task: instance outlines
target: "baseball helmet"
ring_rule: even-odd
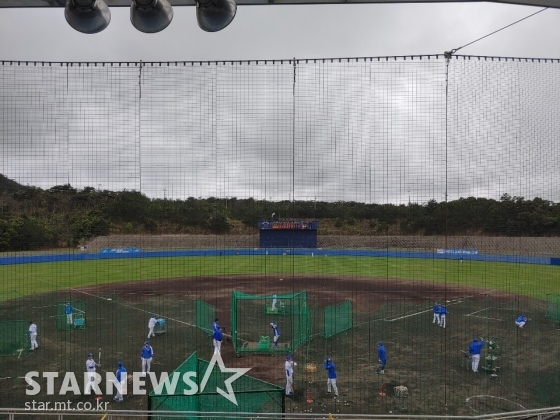
[[[88,353],[87,356],[88,358],[93,356],[92,353]]]
[[[327,362],[332,362],[332,357],[328,357],[327,360]]]
[[[123,365],[121,361],[120,361],[118,362],[117,363],[118,367],[122,367],[122,365]]]
[[[286,358],[286,360],[291,360],[292,358],[292,356],[291,355],[287,355]]]
[[[380,341],[378,341],[377,344],[379,346],[383,345],[384,344]]]
[[[473,342],[478,342],[478,340],[479,339],[475,338],[474,337]]]
[[[144,345],[145,344],[149,344],[149,341],[145,341]]]

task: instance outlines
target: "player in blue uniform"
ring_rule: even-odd
[[[377,373],[381,374],[382,376],[385,372],[385,366],[387,363],[387,351],[385,347],[381,341],[377,341],[377,357],[379,360],[379,365],[377,368]]]
[[[114,400],[119,403],[123,401],[123,392],[126,386],[127,374],[126,369],[120,361],[116,364],[118,368],[115,374],[116,380],[116,394]]]
[[[515,321],[516,326],[520,328],[524,328],[523,327],[528,320],[528,319],[524,314],[520,314]]]
[[[387,354],[386,349],[382,342],[378,341],[377,343],[378,347],[378,353],[379,365],[377,369],[377,373],[380,374],[384,374],[384,370],[386,365],[387,359]]]
[[[475,337],[469,347],[469,353],[471,357],[472,363],[472,371],[476,373],[478,372],[478,368],[481,354],[481,351],[485,343],[482,337],[481,336],[480,341],[476,338]]]
[[[149,373],[150,371],[151,363],[154,355],[153,350],[153,349],[149,343],[149,341],[145,341],[144,345],[141,350],[142,373],[144,374],[144,375]]]
[[[218,322],[218,318],[217,317],[213,323],[213,344],[214,354],[217,354],[216,353],[221,355],[221,346],[223,338],[222,329],[222,328]]]
[[[440,322],[440,306],[438,302],[436,302],[433,308],[433,323],[437,323],[439,326]]]
[[[331,356],[325,360],[324,365],[325,370],[327,370],[327,393],[331,395],[331,388],[334,392],[336,398],[339,395],[336,383],[337,377],[336,371],[336,367]]]
[[[445,306],[441,305],[440,304],[439,311],[439,316],[440,320],[439,321],[439,326],[445,328],[446,326],[446,316],[448,313],[448,312]]]
[[[66,304],[65,305],[65,312],[67,319],[67,324],[73,324],[73,310],[72,306],[68,303]]]
[[[277,325],[274,321],[270,323],[270,325],[273,331],[273,338],[274,346],[277,347],[278,347],[278,340],[280,336],[280,334],[279,329]]]

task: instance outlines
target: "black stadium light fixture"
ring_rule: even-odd
[[[132,0],[130,11],[130,17],[132,25],[138,30],[145,33],[156,33],[165,29],[171,22],[173,18],[173,8],[167,0]]]
[[[80,32],[88,34],[92,34],[100,32],[106,28],[109,24],[111,19],[111,14],[109,9],[103,0],[66,0],[65,9],[65,17],[69,25],[74,29]]]
[[[197,0],[196,5],[196,14],[199,27],[206,32],[216,32],[221,30],[228,26],[235,17],[237,6],[235,0]]]

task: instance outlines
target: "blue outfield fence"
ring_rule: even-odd
[[[402,251],[370,250],[346,250],[324,249],[317,248],[313,249],[285,249],[273,248],[269,249],[257,248],[255,249],[227,249],[164,251],[143,251],[136,249],[132,252],[111,252],[68,254],[60,254],[25,256],[7,257],[0,258],[0,265],[6,265],[59,262],[66,261],[80,261],[139,258],[199,257],[208,256],[212,257],[221,256],[244,256],[286,255],[323,257],[336,257],[340,256],[349,257],[398,258],[442,259],[472,261],[549,265],[560,265],[560,258],[517,256],[464,253],[414,252]]]

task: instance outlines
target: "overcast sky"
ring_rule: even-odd
[[[552,67],[482,63],[456,67],[452,85],[449,139],[446,147],[444,116],[444,76],[442,64],[396,64],[301,65],[298,69],[297,115],[292,120],[291,66],[191,70],[146,68],[141,105],[137,98],[138,70],[52,69],[28,67],[4,68],[2,93],[2,158],[0,171],[16,181],[46,188],[68,182],[79,188],[90,186],[106,189],[137,189],[152,197],[184,198],[196,196],[374,202],[442,201],[447,190],[450,200],[469,195],[496,198],[503,193],[560,200],[560,189],[556,180],[560,158],[557,148],[560,78],[559,64]],[[169,61],[283,59],[435,54],[459,47],[541,9],[536,8],[485,3],[452,4],[241,6],[233,23],[221,32],[208,34],[197,27],[194,7],[176,7],[173,23],[160,34],[144,35],[131,26],[127,8],[112,8],[112,22],[106,30],[96,35],[82,35],[67,26],[62,8],[24,9],[0,9],[0,60],[42,61]],[[550,9],[462,50],[460,54],[502,56],[560,58],[560,11]],[[520,94],[528,104],[519,106]]]
[[[175,7],[173,21],[167,29],[157,34],[144,34],[137,31],[130,23],[128,8],[111,8],[112,19],[109,27],[99,34],[85,35],[72,30],[66,23],[63,8],[19,9],[0,9],[0,55],[2,59],[60,61],[152,61],[231,60],[297,58],[354,57],[388,55],[433,54],[459,47],[541,9],[540,8],[492,3],[469,3],[448,4],[376,4],[240,6],[233,22],[225,30],[215,33],[206,33],[197,27],[194,7]],[[548,9],[540,14],[462,50],[462,54],[560,58],[560,9]]]

